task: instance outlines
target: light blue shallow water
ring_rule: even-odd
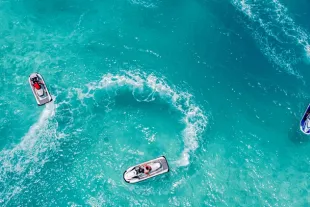
[[[282,206],[309,206],[309,163],[309,138],[300,133],[298,123],[310,99],[308,76],[310,72],[310,26],[308,22],[310,3],[306,0],[295,1],[281,0],[190,0],[169,1],[161,0],[88,0],[44,1],[30,0],[26,1],[0,1],[0,58],[1,74],[0,87],[0,206]],[[165,154],[170,165],[170,173],[133,185],[123,182],[123,173],[128,167],[154,158]],[[53,102],[41,107],[37,106],[27,81],[28,75],[35,71],[42,73],[54,98]]]

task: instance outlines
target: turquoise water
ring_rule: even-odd
[[[309,138],[299,132],[299,121],[310,99],[308,75],[310,75],[310,34],[309,15],[310,3],[306,0],[293,1],[285,0],[183,0],[175,1],[153,0],[91,0],[87,1],[63,0],[0,1],[0,58],[1,73],[0,93],[0,206],[7,206],[310,206],[309,161]],[[170,166],[170,173],[133,185],[123,182],[123,173],[128,167],[154,158],[165,154]],[[37,106],[26,78],[35,70],[43,75],[55,100],[43,107]]]

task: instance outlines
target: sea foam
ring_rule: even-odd
[[[149,102],[155,100],[157,96],[171,105],[174,109],[178,111],[183,115],[182,121],[185,125],[185,128],[182,133],[183,135],[184,146],[185,146],[181,156],[175,163],[180,166],[185,166],[189,164],[190,152],[195,151],[198,147],[198,139],[207,125],[207,118],[200,107],[193,102],[193,96],[188,92],[177,90],[176,87],[169,86],[166,81],[152,74],[148,74],[140,72],[134,72],[125,72],[121,75],[117,74],[105,74],[99,82],[92,82],[87,84],[87,92],[83,93],[81,90],[77,90],[79,99],[83,100],[84,99],[93,97],[96,90],[102,90],[117,91],[118,89],[125,88],[129,90],[136,99],[138,101]],[[139,94],[147,92],[148,94],[139,99]]]
[[[288,12],[287,8],[277,0],[264,0],[260,1],[248,0],[232,0],[231,2],[233,6],[247,17],[245,23],[247,28],[250,30],[260,49],[269,60],[281,68],[285,69],[288,73],[301,77],[297,70],[292,66],[305,59],[309,59],[310,57],[309,47],[310,37],[309,33],[304,29],[295,23],[295,22]]]

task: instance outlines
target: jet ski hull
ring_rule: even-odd
[[[161,157],[145,162],[129,168],[124,172],[123,176],[124,180],[128,183],[135,183],[140,182],[165,173],[169,172],[169,168],[168,163],[165,157],[166,156],[161,156]],[[148,175],[144,174],[141,175],[143,176],[138,176],[135,178],[129,179],[127,175],[131,173],[136,168],[145,165],[151,165],[149,166],[155,165],[153,166],[157,165],[158,167],[158,163],[159,163],[161,167],[159,168],[155,168],[157,169],[152,172],[152,169]]]
[[[309,135],[310,133],[310,119],[307,119],[307,118],[310,113],[310,104],[309,104],[303,116],[303,117],[300,122],[300,130],[305,134]]]
[[[38,105],[41,106],[46,104],[47,103],[51,102],[53,100],[49,92],[45,82],[43,78],[40,74],[36,73],[33,73],[29,76],[28,80],[34,96]],[[33,86],[31,78],[36,77],[37,77],[41,83],[40,85],[43,90],[43,94],[41,94],[37,93],[35,87]]]

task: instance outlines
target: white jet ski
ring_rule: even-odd
[[[47,88],[43,78],[40,74],[36,73],[32,73],[29,77],[29,83],[33,93],[39,106],[43,105],[52,101],[52,98]]]
[[[165,157],[161,156],[159,158],[145,162],[135,166],[130,167],[130,168],[125,171],[123,176],[125,181],[128,183],[136,183],[153,177],[164,173],[169,172],[169,168],[168,163]]]
[[[310,104],[309,104],[305,112],[301,121],[300,122],[300,128],[303,133],[309,135],[310,133]]]

